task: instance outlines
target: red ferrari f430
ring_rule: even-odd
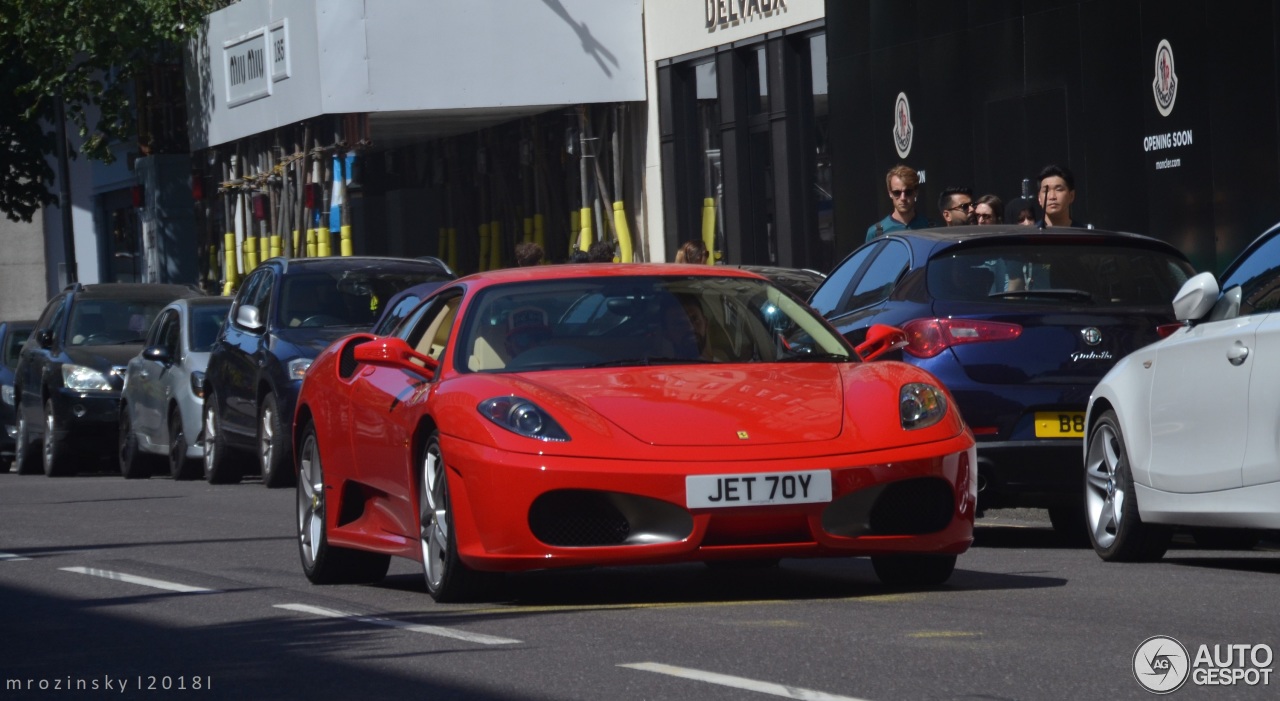
[[[929,586],[945,582],[972,541],[976,493],[974,440],[945,389],[925,370],[892,360],[869,361],[906,344],[899,330],[877,326],[857,350],[793,295],[752,273],[722,267],[638,264],[541,266],[481,273],[445,284],[386,336],[356,334],[337,341],[315,359],[303,382],[294,425],[300,555],[304,571],[312,582],[374,581],[385,576],[392,555],[421,561],[428,591],[439,602],[465,598],[496,573],[552,568],[687,562],[766,562],[798,557],[869,556],[882,582]]]

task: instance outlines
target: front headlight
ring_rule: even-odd
[[[103,373],[88,367],[69,364],[63,364],[62,369],[64,387],[76,391],[109,391],[113,389],[108,379]]]
[[[292,380],[301,381],[305,376],[306,372],[312,363],[312,359],[306,358],[296,358],[288,362],[287,367],[288,377]]]
[[[490,398],[480,403],[477,408],[483,416],[499,426],[520,435],[540,440],[562,442],[571,440],[567,434],[549,414],[529,400],[513,396]]]
[[[14,405],[14,389],[12,385],[4,385],[0,387],[0,400],[2,400],[4,404],[12,406]]]
[[[902,387],[900,394],[900,411],[901,425],[905,431],[927,427],[939,422],[945,414],[947,405],[945,394],[938,388],[928,384],[918,383],[911,383]]]

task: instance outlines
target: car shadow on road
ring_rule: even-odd
[[[1033,575],[997,574],[965,570],[963,555],[949,583],[934,587],[892,587],[879,582],[868,558],[788,559],[775,566],[750,566],[714,569],[699,562],[657,566],[612,567],[531,572],[507,575],[493,595],[476,600],[505,606],[573,608],[677,606],[753,602],[849,599],[882,600],[886,597],[902,598],[961,591],[1030,589],[1065,585],[1066,579]],[[421,575],[392,575],[376,586],[425,593]]]
[[[977,524],[974,531],[974,547],[994,548],[1080,549],[1089,547],[1087,533],[1082,533],[1076,538],[1066,537],[1047,525],[1043,527],[1023,525],[993,524]]]

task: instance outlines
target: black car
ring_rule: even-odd
[[[76,457],[114,465],[118,415],[124,368],[130,359],[142,350],[147,330],[158,311],[174,299],[203,296],[194,286],[141,283],[113,283],[84,285],[72,283],[49,302],[21,350],[15,373],[14,396],[18,416],[15,451],[19,474],[35,473],[41,469],[49,476],[72,474]],[[38,439],[41,451],[34,451]]]
[[[902,328],[910,341],[899,358],[929,370],[946,385],[976,437],[979,463],[979,509],[1015,507],[1047,508],[1056,529],[1071,536],[1083,532],[1081,460],[1085,406],[1096,383],[1124,355],[1157,340],[1176,323],[1170,299],[1194,272],[1185,255],[1167,243],[1141,235],[1081,229],[1007,226],[966,226],[943,229],[906,230],[877,238],[852,252],[808,301],[856,346],[874,323]]]
[[[0,422],[4,429],[0,436],[0,473],[8,472],[14,457],[15,439],[17,432],[14,393],[14,373],[21,348],[34,326],[35,321],[0,321]]]
[[[741,264],[734,267],[756,273],[772,281],[790,292],[803,301],[807,301],[812,294],[825,280],[826,276],[819,272],[810,269],[792,268],[773,266]]]
[[[206,375],[203,430],[204,476],[211,483],[234,483],[248,472],[231,451],[251,451],[257,455],[257,469],[267,487],[287,486],[293,482],[290,435],[297,395],[306,371],[315,356],[337,338],[372,327],[398,292],[421,283],[454,280],[454,273],[437,261],[384,257],[327,257],[298,259],[272,258],[257,266],[245,280],[234,299],[229,316],[211,350]]]

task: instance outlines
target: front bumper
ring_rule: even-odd
[[[509,453],[445,436],[440,444],[446,460],[460,557],[469,566],[479,570],[510,571],[591,565],[651,564],[722,559],[846,556],[882,554],[957,554],[966,551],[972,541],[977,492],[974,449],[970,436],[963,434],[947,441],[891,451],[830,457],[742,462],[676,462],[548,457]],[[800,471],[801,470],[831,470],[832,502],[693,510],[685,507],[686,476]]]
[[[54,392],[52,396],[55,424],[55,439],[64,442],[66,449],[79,454],[102,455],[106,446],[113,455],[118,438],[118,429],[120,398],[119,393],[86,393],[60,388]]]

